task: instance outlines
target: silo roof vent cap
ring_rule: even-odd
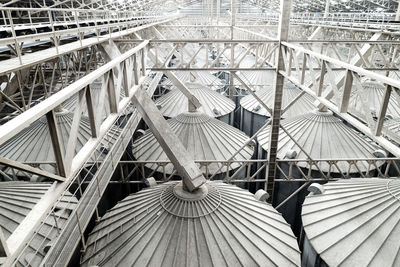
[[[391,114],[387,114],[385,117],[385,119],[389,120],[393,119],[393,115]]]
[[[385,151],[381,149],[378,149],[374,151],[373,154],[376,158],[386,158],[388,156],[386,152],[387,151]]]
[[[257,190],[254,196],[258,201],[264,202],[270,197],[269,193],[268,193],[264,190],[263,189],[259,189],[258,192]]]
[[[157,183],[154,177],[150,177],[146,179],[145,178],[145,182],[146,186],[151,187],[152,187],[157,185]]]
[[[257,104],[259,105],[257,105],[253,107],[253,111],[257,112],[258,111],[261,109],[261,105]]]
[[[315,195],[323,194],[325,191],[324,186],[320,184],[316,183],[312,183],[308,188],[308,191],[314,194]]]
[[[220,115],[221,113],[219,109],[215,108],[213,108],[213,113],[216,115]]]
[[[297,154],[297,151],[293,150],[295,149],[291,149],[287,151],[285,155],[285,157],[289,159],[293,159],[296,158]]]

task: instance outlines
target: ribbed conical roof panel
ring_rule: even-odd
[[[379,115],[380,110],[384,97],[386,89],[384,85],[375,81],[366,81],[362,83],[363,89],[353,93],[350,99],[349,108],[350,112],[362,118],[365,118],[365,114],[369,112]],[[400,118],[400,106],[399,102],[396,98],[394,93],[392,93],[390,98],[386,115],[390,115],[392,118]]]
[[[370,143],[362,136],[354,130],[347,126],[330,112],[322,112],[314,111],[297,117],[281,121],[281,124],[304,150],[309,154],[312,159],[341,159],[374,158],[373,153],[378,147]],[[278,158],[285,159],[286,153],[290,150],[295,150],[297,153],[296,159],[307,159],[306,155],[284,131],[280,129],[278,148]],[[268,151],[269,145],[270,125],[258,136],[258,141],[264,150]],[[367,162],[358,162],[357,165],[360,170],[364,172],[368,170],[368,166]],[[348,164],[341,161],[337,163],[341,171],[348,171]],[[325,172],[329,171],[329,165],[323,161],[318,167]],[[358,172],[355,166],[351,166],[350,172]],[[330,172],[338,172],[337,168],[333,167]],[[306,163],[298,163],[299,166],[304,167]],[[312,169],[317,169],[314,165]]]
[[[110,106],[108,98],[109,98],[107,90],[104,91],[104,96],[101,95],[102,82],[97,80],[89,85],[93,103],[93,107],[96,109],[102,102],[103,110],[103,119],[110,114]],[[70,111],[72,111],[76,108],[78,101],[78,93],[63,102],[62,107]],[[146,76],[142,84],[144,90],[147,90],[153,79],[156,73],[152,72]],[[129,103],[129,105],[125,110],[125,115],[132,113],[135,109],[133,105]],[[82,113],[86,116],[88,116],[86,101],[83,106]],[[122,87],[119,93],[119,98],[125,97],[125,93]],[[114,85],[117,87],[117,84]]]
[[[282,116],[284,118],[290,118],[306,113],[315,109],[314,100],[312,97],[307,94],[303,94],[293,105],[291,105],[288,109]],[[271,116],[267,110],[263,108],[257,99],[252,95],[248,95],[241,99],[240,103],[241,107],[253,113],[264,116]],[[282,100],[282,111],[300,94],[303,92],[300,89],[289,83],[285,83],[283,91]],[[272,108],[274,103],[274,91],[271,86],[267,88],[263,88],[256,92],[256,95],[270,108]]]
[[[17,134],[0,147],[0,155],[3,157],[20,162],[36,163],[45,162],[55,163],[55,158],[49,129],[46,118],[42,117],[34,122],[29,126]],[[56,118],[62,146],[65,153],[68,142],[69,136],[71,129],[74,114],[65,110],[56,113]],[[91,137],[91,131],[89,119],[86,117],[82,117],[79,127],[75,152],[77,153]],[[103,145],[107,147],[111,146],[114,139],[110,136],[107,141],[103,141]],[[48,165],[44,165],[44,168],[49,171],[55,171]],[[112,127],[112,131],[116,133],[120,130],[116,127]]]
[[[6,239],[16,230],[19,225],[52,185],[51,183],[38,183],[16,182],[0,182],[0,226],[4,234]],[[67,220],[70,212],[77,205],[77,199],[67,192],[57,204],[57,210],[55,216],[57,216],[57,226],[53,217],[49,217],[45,222],[43,227],[40,228],[39,232],[35,233],[32,240],[19,258],[17,266],[38,266],[44,257],[44,247],[57,236],[59,230],[57,227],[62,227]]]
[[[196,72],[197,73],[192,73],[188,71],[179,71],[177,72],[172,72],[184,83],[189,82],[198,83],[204,86],[210,87],[210,88],[215,90],[222,89],[225,85],[225,83],[220,79],[210,73],[202,71]],[[164,86],[172,87],[172,89],[176,89],[171,80],[167,79],[161,83]]]
[[[387,136],[399,143],[400,143],[400,119],[391,119],[384,122],[384,131]]]
[[[199,111],[213,117],[220,117],[230,113],[234,111],[235,107],[235,103],[233,101],[217,92],[198,84],[187,84],[190,91],[200,102],[202,106]],[[173,90],[157,99],[155,103],[161,107],[160,111],[164,116],[172,118],[184,112],[188,112],[188,100],[186,96],[179,90]]]
[[[167,120],[171,128],[181,141],[184,146],[191,155],[194,160],[218,160],[222,161],[227,160],[245,143],[248,138],[243,132],[225,123],[199,112],[193,113],[183,113],[172,119]],[[157,140],[151,132],[147,131],[148,132],[136,140],[133,146],[133,153],[136,159],[140,161],[167,161],[168,157],[164,152]],[[253,147],[247,146],[234,158],[237,160],[249,160],[253,154]],[[214,163],[208,166],[208,170],[212,173],[218,169],[220,164]],[[167,164],[165,172],[169,174],[173,172],[172,164]],[[146,166],[155,170],[158,166],[154,164],[147,164]],[[232,169],[239,167],[239,163],[235,163],[231,165]],[[220,172],[225,171],[227,167],[222,167]],[[205,166],[200,168],[205,172]],[[157,170],[161,171],[161,167]]]
[[[257,90],[265,88],[265,89],[269,89],[273,88],[274,80],[275,79],[274,75],[274,71],[241,71],[242,80],[248,84],[252,89]]]
[[[271,205],[256,200],[252,194],[235,186],[217,182],[207,182],[205,186],[209,192],[200,199],[183,199],[173,191],[178,182],[169,182],[164,184],[143,190],[129,196],[120,202],[103,217],[89,236],[87,243],[87,248],[81,262],[83,266],[97,265],[102,266],[300,266],[300,255],[296,240],[289,226],[282,217]]]
[[[311,195],[306,198],[302,208],[302,219],[305,232],[312,246],[328,266],[400,266],[400,260],[400,179],[354,178],[347,180],[341,180],[323,185],[325,192],[318,195]]]

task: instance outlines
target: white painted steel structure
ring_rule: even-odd
[[[55,244],[44,255],[42,263],[48,266],[67,264],[79,243],[81,248],[86,249],[84,232],[116,168],[130,164],[136,170],[151,163],[161,165],[173,162],[192,191],[204,182],[199,170],[185,151],[181,153],[164,140],[176,141],[157,110],[149,99],[165,74],[187,98],[191,110],[199,108],[201,104],[173,71],[190,72],[199,77],[201,72],[214,73],[221,71],[229,73],[230,83],[224,86],[233,98],[233,85],[241,84],[259,102],[256,91],[260,85],[243,82],[241,71],[274,72],[274,104],[260,102],[261,107],[272,112],[271,120],[233,152],[230,158],[216,162],[201,161],[202,166],[220,165],[213,175],[228,165],[238,164],[244,167],[258,166],[254,174],[249,172],[241,180],[236,173],[227,175],[227,182],[261,182],[272,196],[275,179],[279,173],[277,155],[282,103],[282,86],[284,80],[289,80],[316,102],[320,110],[330,110],[397,158],[379,158],[381,166],[377,171],[379,177],[399,176],[398,160],[400,153],[397,118],[390,118],[392,108],[400,105],[400,43],[399,4],[394,0],[334,1],[266,1],[262,0],[242,1],[159,1],[155,0],[127,1],[88,0],[82,1],[31,1],[11,0],[0,3],[0,147],[32,125],[46,117],[54,158],[51,166],[56,166],[57,172],[53,173],[39,167],[50,162],[31,162],[0,157],[0,175],[6,175],[4,168],[31,173],[54,182],[13,233],[6,239],[0,234],[2,263],[9,265],[20,260],[37,233],[67,193],[79,198],[65,224],[61,227]],[[119,161],[130,141],[142,116],[166,151],[171,161],[159,162]],[[268,124],[272,124],[267,159],[238,161],[235,157],[250,145]],[[285,161],[302,166],[336,165],[347,168],[357,162],[368,168],[377,164],[378,158],[307,159]],[[63,142],[56,121],[56,113],[60,105],[74,95],[77,99],[67,140]],[[362,103],[368,102],[362,97],[367,89],[363,84],[364,79],[374,80],[381,87],[380,101],[375,102],[374,112],[366,105],[353,109],[354,95],[359,95]],[[85,120],[84,115],[88,116],[90,135],[83,143],[78,142],[80,122]],[[100,79],[102,100],[95,104],[91,84]],[[321,173],[320,178],[305,174],[296,180],[330,180],[331,176]],[[112,141],[112,145],[105,150],[102,144]],[[295,180],[288,174],[279,180]],[[112,131],[116,124],[122,126],[120,131]],[[152,79],[146,86],[142,85],[148,77]],[[149,76],[150,71],[158,72]]]

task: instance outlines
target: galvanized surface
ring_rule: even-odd
[[[282,125],[303,149],[313,159],[368,158],[375,158],[373,152],[379,147],[368,140],[359,133],[347,126],[338,118],[333,116],[332,112],[320,112],[316,110],[305,114],[282,121]],[[280,131],[277,157],[284,160],[288,151],[293,150],[297,152],[295,159],[307,159],[307,156],[281,128]],[[258,141],[262,148],[267,151],[269,141],[270,125],[258,136]],[[347,166],[348,173],[358,172],[357,168],[363,172],[368,171],[369,165],[365,163],[361,162],[356,166]],[[322,162],[317,165],[323,172],[340,172],[334,165],[331,170],[326,162]],[[338,166],[341,171],[346,170],[345,166],[341,166],[339,161]],[[298,165],[304,168],[305,163],[299,162]],[[318,169],[314,165],[312,169]]]
[[[0,226],[7,239],[18,226],[35,205],[51,186],[51,183],[38,183],[16,182],[0,182]],[[44,249],[57,235],[60,227],[64,225],[72,208],[77,204],[77,199],[67,192],[58,204],[56,212],[44,222],[45,227],[41,227],[30,244],[21,256],[17,266],[38,266],[45,255]],[[57,225],[54,223],[57,217]]]
[[[395,141],[399,143],[400,143],[400,118],[398,119],[391,119],[384,122],[384,134]]]
[[[199,112],[185,112],[172,119],[168,120],[169,125],[181,141],[194,160],[227,160],[247,141],[248,137],[241,131],[225,123]],[[140,161],[148,161],[167,160],[168,158],[152,133],[147,131],[143,136],[137,139],[133,145],[133,154],[136,159]],[[254,151],[253,147],[247,146],[236,156],[235,160],[245,160],[250,159]],[[221,166],[217,163],[208,166],[209,171],[213,173]],[[165,167],[165,173],[171,174],[174,167],[170,164]],[[158,165],[149,163],[146,166],[151,169],[158,169]],[[240,164],[234,162],[231,166],[232,169],[238,168]],[[223,167],[219,172],[224,172],[227,167]],[[201,166],[201,170],[205,172],[204,166]],[[162,168],[157,170],[162,172]]]
[[[381,106],[383,101],[386,88],[383,84],[376,81],[366,81],[362,83],[362,88],[360,88],[354,92],[350,99],[349,108],[350,112],[364,119],[366,116],[365,110],[371,112],[373,116],[378,116],[380,111]],[[390,97],[388,108],[386,112],[386,115],[392,118],[400,118],[400,104],[399,97],[394,91]]]
[[[179,182],[169,182],[158,186],[152,187],[131,195],[121,201],[102,218],[91,233],[87,241],[87,249],[81,260],[82,266],[96,265],[101,266],[300,266],[300,254],[296,240],[289,226],[278,212],[270,205],[264,202],[257,201],[251,193],[232,185],[218,182],[207,182],[198,196],[188,195],[179,193]]]
[[[224,81],[223,81],[210,73],[210,72],[201,71],[197,72],[183,71],[176,71],[172,72],[184,83],[189,82],[198,83],[211,88],[214,90],[218,90],[223,88],[225,85]],[[169,79],[167,79],[160,84],[164,86],[172,89],[176,89],[175,88],[172,83]]]
[[[233,101],[217,92],[206,87],[200,84],[189,83],[185,83],[185,84],[191,92],[200,102],[202,106],[200,107],[199,111],[208,115],[212,117],[220,117],[230,113],[235,109],[235,104]],[[182,113],[188,111],[188,100],[186,96],[179,90],[173,90],[157,99],[155,102],[160,108],[161,113],[166,117],[172,118],[177,116]]]
[[[42,164],[42,169],[52,172],[55,172],[54,166],[48,165],[55,163],[55,158],[48,126],[45,116],[30,125],[0,147],[0,155],[3,157],[20,162],[37,163],[48,162],[49,164]],[[71,129],[74,114],[65,109],[56,113],[56,116],[61,139],[61,144],[65,153],[66,147]],[[75,151],[76,154],[91,137],[91,131],[89,119],[86,117],[82,117],[79,126],[77,141]],[[108,139],[107,141],[102,141],[104,147],[108,148],[111,144]],[[119,131],[118,127],[113,127],[113,132]]]
[[[104,100],[101,102],[101,92],[102,82],[100,78],[91,84],[90,87],[94,107],[97,107],[102,102],[104,107],[103,110],[103,117],[106,118],[110,113],[110,109],[109,104],[107,100],[105,100],[109,98],[107,90],[105,90]],[[78,93],[71,97],[62,104],[62,107],[72,112],[77,105],[78,101]],[[147,90],[157,72],[151,72],[145,79],[142,84],[143,88]],[[130,105],[124,112],[125,115],[130,114],[136,109],[132,106],[134,105]],[[88,116],[87,107],[85,104],[82,109],[82,113],[86,116]],[[125,94],[124,90],[120,90],[119,94],[119,98],[125,97]],[[116,82],[115,84],[116,88],[117,86]]]
[[[288,109],[282,116],[284,118],[290,118],[306,113],[315,109],[314,100],[312,97],[307,94],[303,94],[293,105],[291,105]],[[248,95],[241,99],[240,103],[241,107],[253,113],[263,116],[271,116],[268,111],[263,108],[256,98],[255,99],[252,95]],[[286,82],[283,90],[282,101],[282,109],[284,110],[302,91],[289,82]],[[269,107],[272,108],[274,101],[274,97],[273,93],[272,86],[263,87],[263,88],[256,92],[257,96]]]
[[[400,230],[399,220],[400,216],[400,179],[394,179],[368,178],[370,179],[354,178],[353,179],[330,182],[324,185],[325,192],[319,195],[309,195],[305,200],[302,211],[303,226],[308,239],[315,250],[328,266],[400,266],[400,244],[399,240]]]
[[[265,88],[271,89],[273,87],[275,78],[274,76],[275,72],[273,71],[258,71],[254,70],[256,71],[241,71],[240,73],[242,78],[246,83],[248,85],[254,90],[259,90]]]

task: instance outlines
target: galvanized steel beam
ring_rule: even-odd
[[[279,28],[278,30],[279,34],[278,38],[280,43],[277,51],[276,67],[277,67],[275,80],[274,101],[274,105],[272,111],[271,118],[270,137],[269,141],[267,173],[267,181],[265,185],[265,190],[270,194],[272,202],[274,191],[274,187],[276,175],[276,167],[277,153],[279,138],[280,125],[282,101],[283,88],[284,84],[284,77],[280,71],[285,69],[284,53],[286,48],[282,45],[281,41],[287,41],[289,32],[290,14],[291,12],[292,0],[280,0],[280,14]]]
[[[204,176],[187,151],[179,139],[172,130],[154,103],[144,90],[137,90],[132,99],[135,105],[138,109],[146,123],[149,127],[168,157],[174,165],[177,170],[179,175],[181,176],[186,187],[189,191],[193,191],[200,187],[206,181]]]

